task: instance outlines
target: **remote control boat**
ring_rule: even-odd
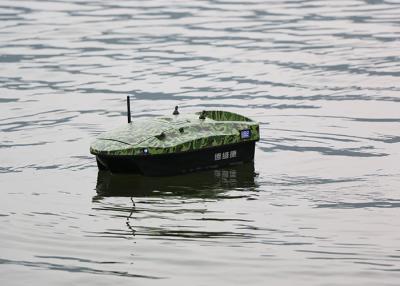
[[[154,117],[139,119],[131,122],[129,97],[127,97],[128,115],[128,124],[117,129],[100,135],[91,145],[90,152],[96,157],[99,170],[108,170],[114,173],[137,173],[152,176],[158,176],[180,174],[199,170],[210,169],[254,161],[255,142],[259,140],[259,124],[244,116],[231,112],[216,110],[212,110],[191,114],[180,114],[177,106],[171,116]]]

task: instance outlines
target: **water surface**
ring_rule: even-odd
[[[244,285],[398,285],[400,280],[399,188],[400,182],[400,3],[396,1],[211,1],[17,1],[1,0],[0,9],[0,285],[109,285],[114,282],[120,285]],[[155,179],[99,173],[89,150],[89,143],[97,134],[125,123],[125,95],[132,95],[134,117],[170,114],[178,104],[182,113],[218,108],[240,113],[259,121],[262,137],[257,146],[254,164],[170,178]]]

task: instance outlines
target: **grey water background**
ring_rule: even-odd
[[[176,285],[400,285],[400,1],[357,1],[212,1],[18,1],[0,0],[0,281],[1,285]],[[133,117],[169,114],[177,104],[183,114],[213,108],[241,113],[259,121],[262,137],[257,146],[254,166],[245,166],[162,179],[110,176],[98,173],[94,158],[89,153],[89,142],[99,133],[125,123],[125,95],[133,95]]]

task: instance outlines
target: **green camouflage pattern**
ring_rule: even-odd
[[[91,144],[90,152],[95,155],[154,155],[193,151],[201,149],[249,141],[259,141],[259,124],[246,117],[242,116],[238,114],[224,111],[203,111],[204,119],[199,119],[200,113],[189,115],[177,115],[165,117],[156,117],[137,120],[122,127],[102,134]],[[250,129],[251,136],[247,139],[242,139],[239,131]],[[148,151],[146,154],[144,148]]]
[[[248,118],[238,114],[230,112],[225,111],[221,111],[217,110],[218,111],[206,111],[195,113],[199,115],[202,113],[208,118],[212,119],[216,121],[246,121],[251,122],[252,120]]]

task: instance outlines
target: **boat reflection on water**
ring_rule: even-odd
[[[105,171],[99,171],[96,188],[97,194],[100,197],[120,196],[131,197],[158,196],[160,197],[167,196],[204,197],[215,197],[224,192],[235,190],[251,190],[257,187],[255,179],[257,175],[254,169],[254,162],[245,164],[218,169],[205,171],[170,177],[147,177],[140,175],[129,175],[115,174]]]

